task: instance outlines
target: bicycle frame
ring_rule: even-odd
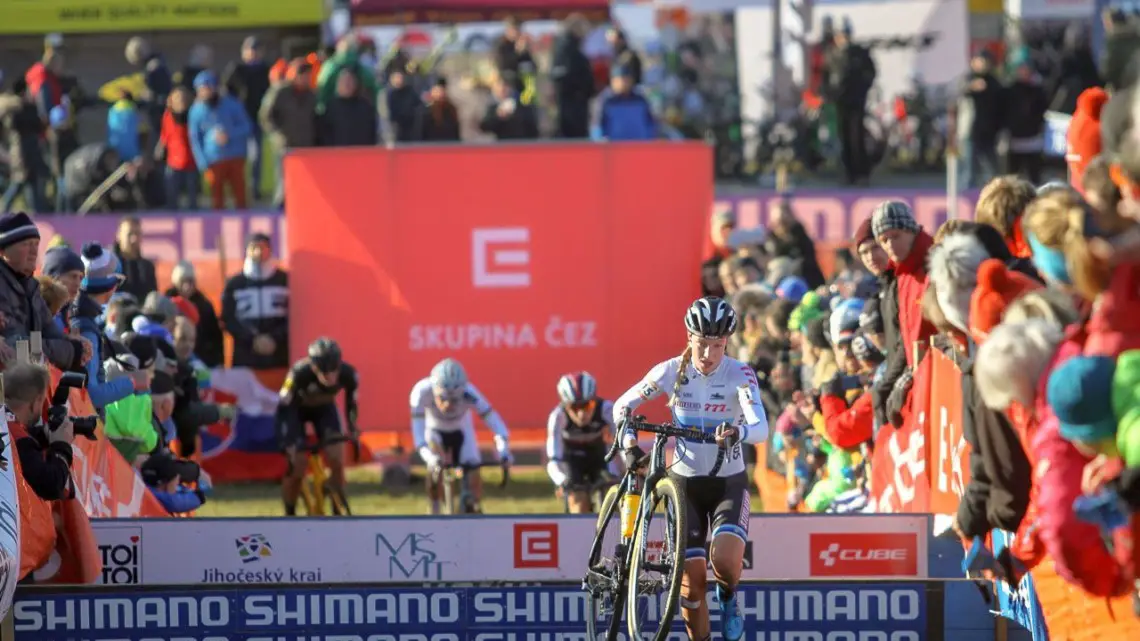
[[[467,510],[467,506],[475,501],[471,487],[470,473],[484,467],[503,467],[503,477],[498,487],[505,487],[509,481],[509,467],[500,462],[483,462],[477,465],[448,464],[440,467],[437,472],[437,481],[441,485],[442,501],[444,505],[444,514],[464,514],[475,513]],[[454,484],[456,477],[455,470],[463,470],[462,474],[458,475],[460,487],[458,497],[455,496]]]
[[[328,492],[326,485],[331,477],[322,456],[323,449],[331,445],[352,441],[349,436],[338,434],[306,448],[308,456],[306,473],[300,488],[301,497],[310,516],[324,516],[326,499],[332,499],[334,512],[338,509],[343,516],[349,514],[348,508],[344,501],[334,492]]]

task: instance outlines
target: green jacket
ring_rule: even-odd
[[[136,394],[106,406],[104,427],[106,436],[129,464],[133,464],[135,458],[142,454],[148,454],[156,448],[159,436],[153,426],[152,419],[153,410],[151,396],[147,394]]]
[[[317,114],[323,114],[328,103],[335,95],[336,87],[336,79],[342,70],[347,69],[354,70],[360,82],[365,96],[374,104],[379,90],[379,86],[373,72],[360,63],[358,53],[352,49],[334,55],[321,64],[317,84]]]

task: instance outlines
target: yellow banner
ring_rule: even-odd
[[[211,29],[319,24],[325,17],[324,0],[5,0],[0,2],[0,35],[43,35],[49,33],[77,33]]]

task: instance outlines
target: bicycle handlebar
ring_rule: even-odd
[[[710,434],[698,428],[679,427],[671,423],[654,424],[647,422],[644,416],[633,416],[631,410],[627,408],[625,412],[625,419],[614,440],[614,444],[607,455],[606,462],[610,461],[616,453],[621,437],[620,432],[625,429],[631,429],[636,433],[641,432],[658,434],[667,437],[679,438],[706,444],[717,443],[715,434]],[[709,476],[717,476],[723,464],[726,454],[726,447],[722,444],[718,444],[717,456]]]

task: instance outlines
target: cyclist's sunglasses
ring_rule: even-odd
[[[592,400],[582,402],[569,404],[568,407],[571,411],[578,412],[584,412],[593,411],[596,402]]]

